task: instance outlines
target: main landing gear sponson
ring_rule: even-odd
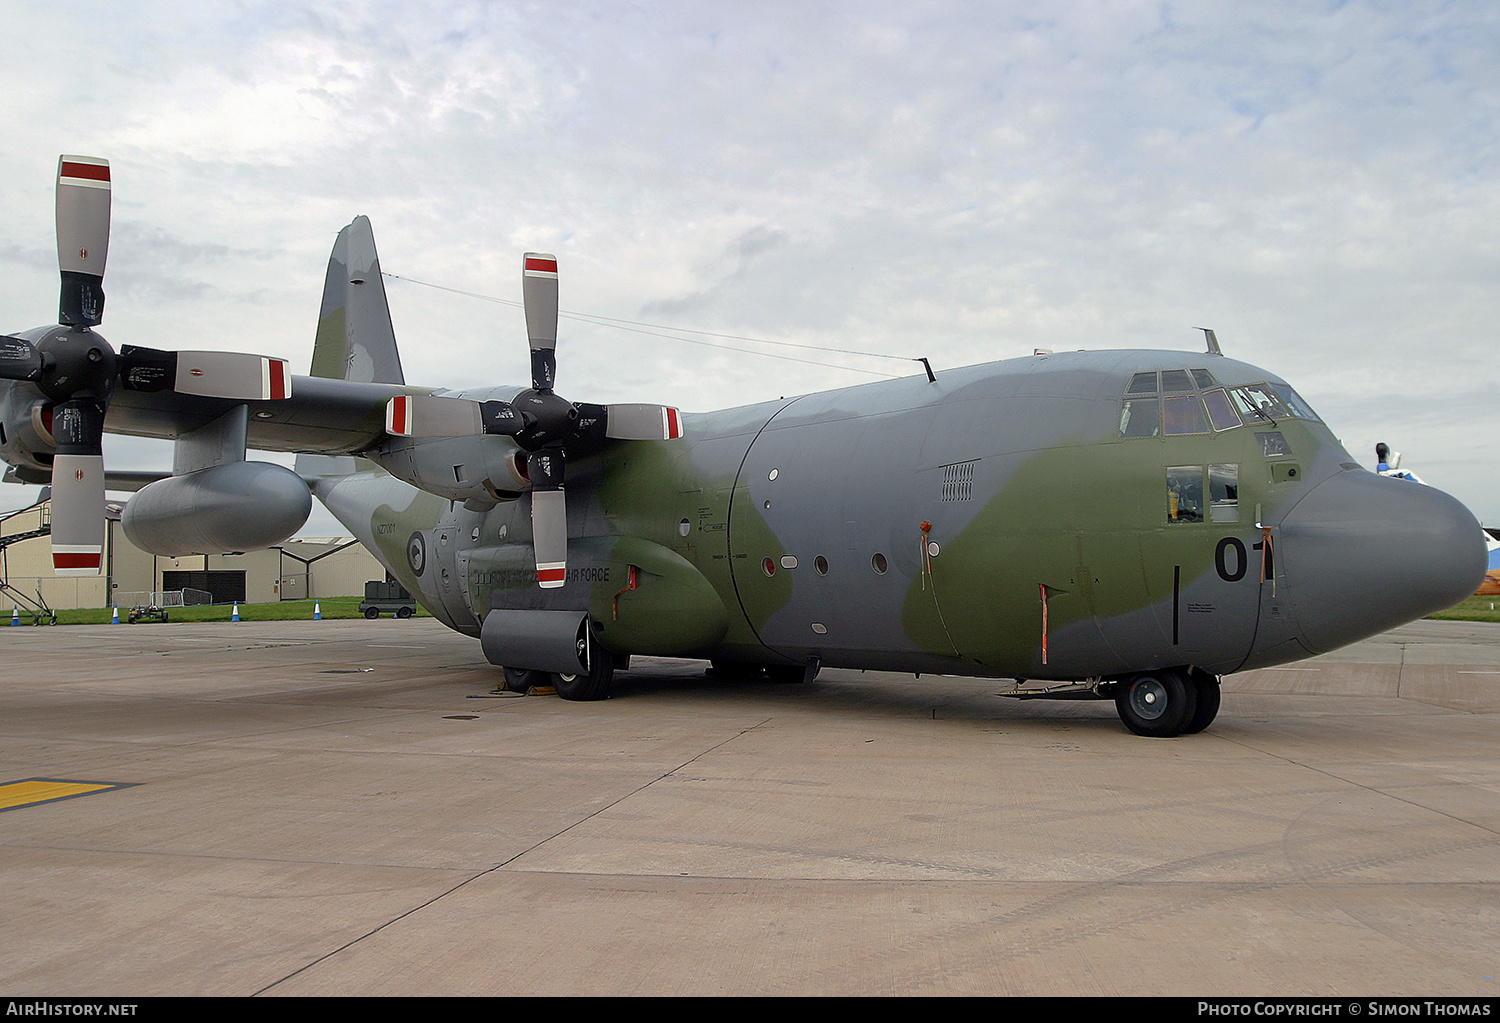
[[[1122,721],[1135,734],[1152,737],[1170,737],[1202,731],[1213,721],[1219,709],[1221,696],[1219,682],[1216,676],[1197,668],[1174,668],[1140,673],[1123,678],[1116,684],[1115,697],[1117,710]]]
[[[580,633],[578,641],[580,655],[579,660],[588,663],[587,670],[576,673],[562,673],[506,667],[502,669],[506,686],[513,691],[525,693],[534,686],[551,685],[562,699],[577,701],[590,701],[607,699],[617,663],[615,655],[589,631]],[[589,643],[586,655],[583,646],[585,642]]]

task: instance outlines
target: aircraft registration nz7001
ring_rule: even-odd
[[[1450,495],[1362,469],[1301,397],[1278,376],[1223,356],[1209,331],[1207,352],[1093,351],[1045,354],[694,415],[659,405],[577,405],[554,393],[558,269],[552,256],[529,252],[522,261],[532,385],[450,393],[405,384],[369,223],[361,216],[340,233],[329,266],[311,376],[288,377],[278,359],[108,347],[78,306],[102,308],[102,266],[80,286],[69,230],[108,239],[108,205],[65,213],[69,166],[97,176],[104,161],[62,158],[58,221],[64,272],[63,323],[6,339],[3,455],[21,482],[53,482],[59,557],[97,542],[84,532],[104,494],[97,430],[176,438],[173,473],[108,477],[108,487],[143,487],[126,508],[124,526],[134,542],[159,554],[211,553],[270,545],[301,527],[314,494],[446,625],[475,637],[514,689],[549,682],[567,699],[600,699],[631,654],[705,658],[718,676],[808,679],[827,666],[1018,679],[1014,695],[1112,699],[1132,732],[1163,737],[1203,730],[1219,710],[1219,676],[1321,653],[1455,603],[1484,576],[1485,554],[1475,518]],[[246,448],[300,452],[296,471],[245,459]]]

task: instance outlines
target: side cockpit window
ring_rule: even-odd
[[[1239,522],[1238,493],[1238,464],[1208,465],[1210,522]]]
[[[1231,393],[1241,415],[1246,421],[1272,423],[1281,418],[1287,418],[1289,414],[1273,391],[1265,384],[1255,384],[1232,388]]]
[[[1203,486],[1203,466],[1175,466],[1167,468],[1167,519],[1170,524],[1195,523],[1204,521]]]
[[[1123,406],[1120,425],[1120,436],[1128,438],[1157,436],[1159,432],[1159,416],[1158,399],[1154,398],[1146,399],[1127,399]]]
[[[1272,384],[1273,389],[1294,417],[1320,421],[1319,417],[1303,399],[1287,384]]]
[[[1171,466],[1166,469],[1167,520],[1169,524],[1201,523],[1205,521],[1221,523],[1239,522],[1238,489],[1239,464],[1216,464],[1207,466]]]
[[[1308,404],[1288,385],[1280,383],[1259,383],[1232,388],[1231,393],[1239,410],[1246,421],[1254,423],[1266,423],[1289,417],[1321,421]]]

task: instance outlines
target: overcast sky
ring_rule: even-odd
[[[939,369],[1054,349],[1140,347],[1203,350],[1198,326],[1214,327],[1226,353],[1288,378],[1364,464],[1384,439],[1428,482],[1458,495],[1486,525],[1500,525],[1500,400],[1495,352],[1500,312],[1500,3],[1474,2],[970,2],[332,3],[0,3],[6,38],[0,61],[0,314],[8,331],[49,323],[57,312],[52,190],[59,152],[110,159],[115,199],[103,333],[117,344],[262,351],[307,368],[328,252],[337,230],[359,213],[373,220],[388,288],[408,381],[444,387],[525,382],[530,374],[520,310],[415,284],[413,280],[518,301],[520,253],[531,248],[559,255],[565,311],[931,361]],[[802,351],[793,362],[564,319],[557,389],[573,401],[660,401],[697,411],[911,373],[913,363]],[[168,468],[170,445],[112,440],[107,456],[115,468]],[[0,508],[24,504],[23,488],[4,487]]]

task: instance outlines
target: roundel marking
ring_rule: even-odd
[[[425,540],[421,532],[413,532],[409,538],[407,545],[407,554],[409,563],[416,575],[421,576],[425,568],[426,554],[426,547]]]

